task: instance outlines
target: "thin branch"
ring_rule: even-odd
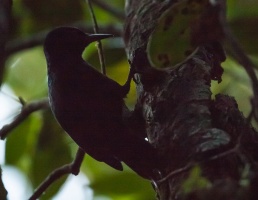
[[[89,8],[89,12],[90,12],[93,24],[93,28],[95,33],[98,33],[99,32],[99,28],[97,23],[96,16],[95,16],[91,2],[91,0],[86,0],[87,5],[88,3]]]
[[[47,30],[45,30],[38,33],[25,37],[21,38],[20,36],[18,39],[14,39],[10,41],[6,44],[6,55],[8,56],[19,51],[31,48],[42,44],[46,36],[49,31]]]
[[[104,55],[101,41],[98,41],[97,45],[99,58],[101,67],[101,70],[104,75],[106,74],[106,70],[105,63]],[[88,3],[89,9],[93,23],[93,27],[95,34],[99,33],[99,29],[95,15],[93,9],[91,2],[91,0],[86,0],[87,5]]]
[[[44,41],[47,34],[50,30],[49,29],[37,33],[33,35],[27,37],[15,39],[10,41],[6,44],[6,56],[8,56],[19,51],[27,49],[40,45],[42,45]],[[117,36],[121,36],[122,32],[122,26],[116,25],[109,25],[107,26],[103,26],[99,28],[101,32],[106,33],[110,33]],[[78,22],[76,23],[66,25],[69,26],[77,27],[80,29],[85,32],[92,32],[92,28],[94,27],[90,26],[84,25],[86,23]]]
[[[3,126],[3,127],[0,131],[0,139],[3,140],[7,137],[8,133],[18,126],[21,123],[32,113],[39,110],[49,108],[49,105],[48,100],[46,97],[45,99],[34,101],[24,105],[21,110],[20,114],[14,119],[14,121],[7,125]]]
[[[201,164],[205,163],[222,158],[223,158],[231,154],[235,153],[239,155],[240,143],[240,139],[241,137],[238,138],[238,143],[232,148],[226,151],[219,154],[213,156],[206,160],[205,160],[198,162],[191,162],[187,164],[187,165],[183,167],[173,171],[168,174],[163,178],[155,182],[156,184],[160,184],[172,177],[179,174],[189,170],[193,167],[197,165],[197,164]]]
[[[116,17],[120,20],[124,20],[125,16],[124,17],[124,12],[123,12],[120,10],[112,6],[109,6],[111,5],[101,0],[92,0],[92,2],[104,10],[105,10],[111,14]]]
[[[156,184],[160,184],[167,180],[171,177],[177,175],[186,171],[190,169],[196,165],[196,163],[191,163],[193,162],[189,163],[185,166],[176,170],[175,170],[171,172],[163,178],[157,181],[156,180]]]
[[[72,174],[76,176],[78,175],[80,171],[80,167],[83,161],[85,153],[84,152],[82,149],[78,148],[78,149],[75,160],[71,163],[63,166],[55,170],[49,174],[49,175],[40,185],[35,191],[33,195],[28,199],[31,200],[35,200],[39,198],[47,189],[51,184],[63,176],[68,174]]]

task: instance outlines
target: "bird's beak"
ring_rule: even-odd
[[[115,36],[111,34],[92,34],[88,36],[90,37],[90,39],[92,42],[101,40],[107,38]]]

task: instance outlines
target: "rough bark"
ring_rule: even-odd
[[[5,61],[6,56],[5,55],[5,45],[7,41],[9,32],[10,20],[10,16],[12,1],[10,0],[0,0],[0,84],[1,86],[3,74]]]
[[[158,150],[162,163],[160,174],[156,181],[156,189],[158,200],[187,199],[257,199],[255,188],[257,184],[257,179],[258,139],[256,132],[238,109],[236,101],[231,97],[223,95],[217,95],[214,101],[210,98],[212,94],[210,88],[211,80],[220,80],[223,71],[220,65],[225,59],[221,45],[216,42],[206,43],[200,46],[198,53],[184,63],[174,69],[159,70],[152,68],[147,58],[146,49],[148,39],[156,24],[159,16],[176,1],[126,0],[126,19],[124,37],[128,58],[133,68],[139,72],[136,76],[135,80],[137,87],[137,104],[134,110],[143,117],[149,142]],[[206,178],[210,184],[208,187],[194,190],[188,193],[183,192],[182,185],[187,179],[194,165],[200,165],[202,176]],[[242,184],[244,179],[248,180],[246,184]]]

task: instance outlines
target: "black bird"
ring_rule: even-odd
[[[82,53],[87,46],[92,42],[113,36],[109,34],[87,34],[76,28],[70,27],[61,27],[53,30],[47,36],[44,45],[44,50],[48,67],[48,77],[49,97],[51,108],[57,120],[63,128],[70,136],[84,151],[97,160],[104,162],[118,170],[122,170],[121,160],[125,163],[140,175],[145,178],[152,179],[153,171],[156,167],[157,163],[155,160],[156,151],[147,141],[134,135],[123,123],[123,109],[125,105],[123,99],[129,91],[130,83],[132,76],[131,72],[125,85],[122,86],[97,71],[82,59]]]

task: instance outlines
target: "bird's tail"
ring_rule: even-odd
[[[159,170],[159,166],[160,162],[158,160],[157,152],[155,148],[154,147],[150,145],[150,143],[143,139],[135,137],[136,136],[131,135],[127,135],[126,140],[125,142],[119,142],[119,149],[120,149],[117,156],[118,156],[121,161],[122,161],[138,174],[144,178],[149,179],[155,179],[155,172]]]

